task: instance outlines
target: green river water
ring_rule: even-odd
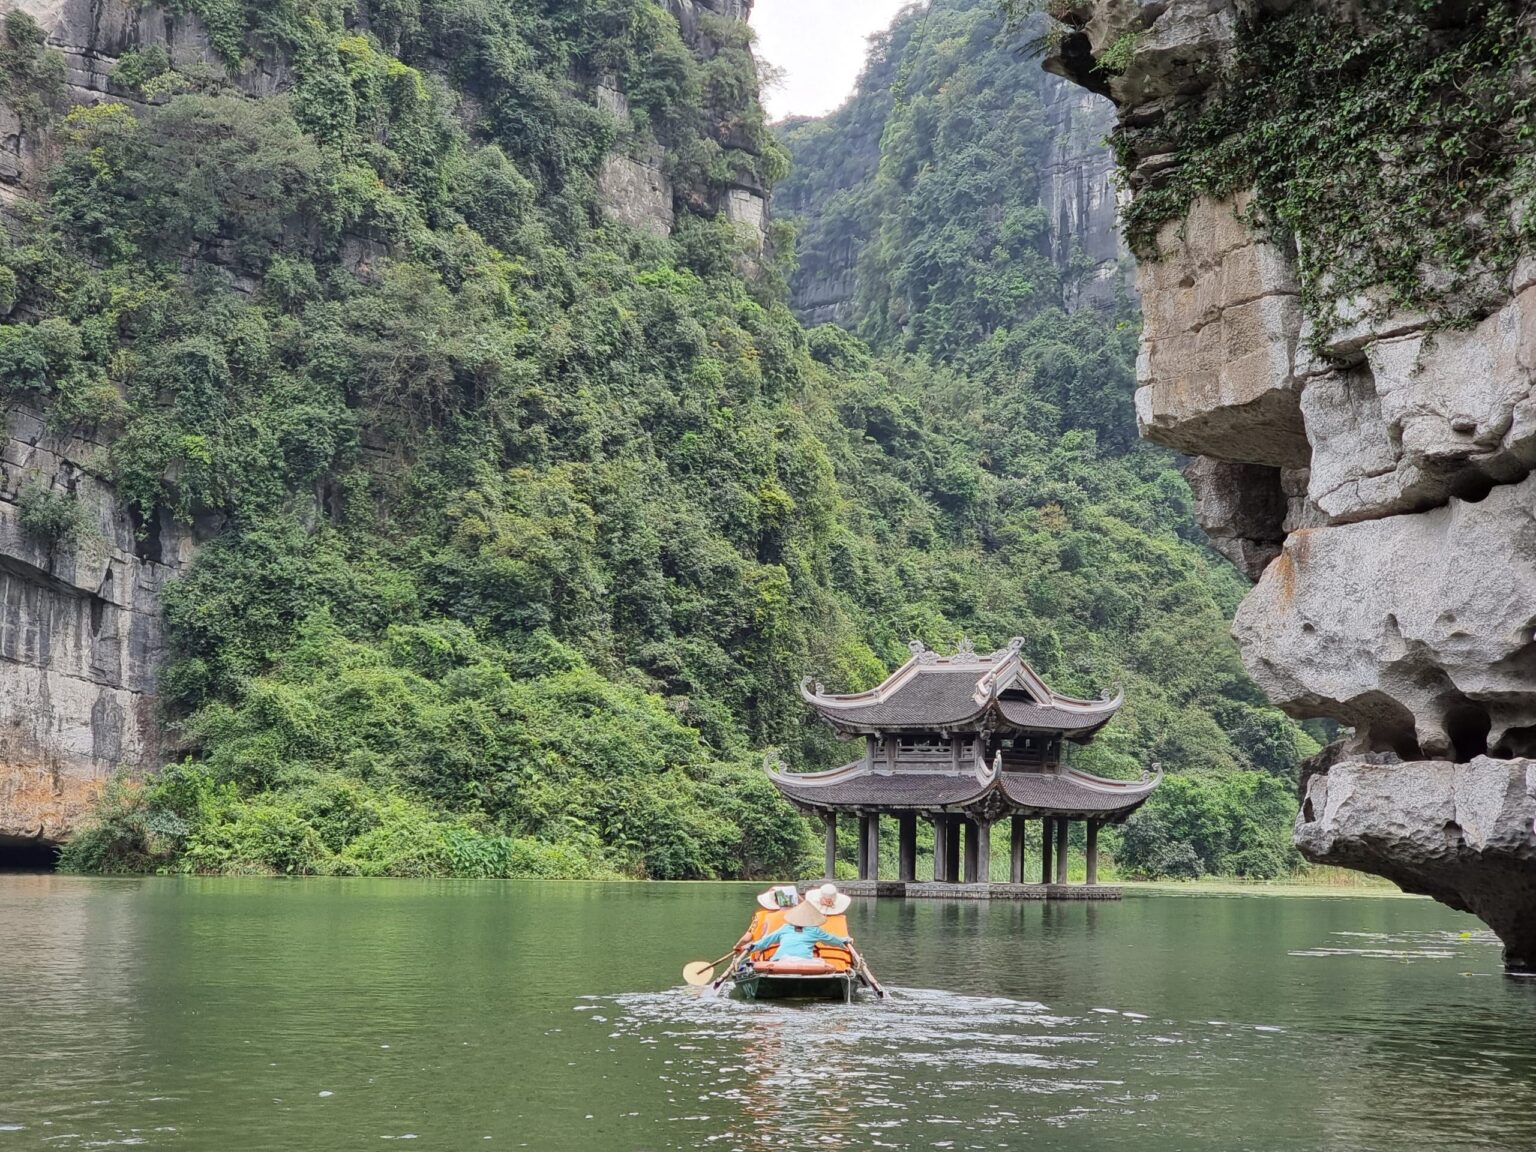
[[[850,910],[851,929],[894,994],[889,1002],[791,1008],[702,998],[678,985],[682,963],[723,952],[747,923],[750,886],[474,882],[92,879],[0,875],[0,1150],[129,1147],[200,1150],[292,1150],[525,1148],[550,1150],[785,1149],[1357,1150],[1536,1149],[1536,986],[1501,976],[1497,943],[1473,920],[1424,901],[1382,897],[1136,894],[1108,905],[863,901]]]

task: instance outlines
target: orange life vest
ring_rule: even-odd
[[[768,910],[759,908],[755,913],[748,931],[750,940],[759,939],[783,926],[785,909]],[[833,971],[848,971],[853,965],[851,953],[845,948],[817,943],[815,950],[817,957],[828,962]],[[827,917],[823,930],[833,935],[847,937],[849,933],[846,913]],[[760,958],[771,959],[777,949],[774,945],[759,954]]]

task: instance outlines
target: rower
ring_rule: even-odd
[[[782,926],[750,942],[745,948],[749,955],[775,947],[775,960],[817,960],[815,948],[818,943],[846,949],[851,943],[851,938],[832,934],[821,929],[829,917],[808,899],[799,903],[785,912]]]

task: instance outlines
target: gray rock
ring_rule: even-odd
[[[1137,416],[1143,436],[1181,451],[1239,462],[1291,468],[1306,467],[1311,456],[1299,401],[1302,385],[1292,368],[1302,321],[1294,262],[1288,253],[1251,235],[1241,218],[1251,198],[1240,195],[1230,200],[1197,199],[1187,217],[1164,226],[1158,240],[1161,259],[1138,266],[1137,283],[1143,304],[1144,324],[1138,366]]]
[[[1234,628],[1246,665],[1270,698],[1293,715],[1330,717],[1356,727],[1364,749],[1396,751],[1406,758],[1443,757],[1463,760],[1482,753],[1536,756],[1536,477],[1517,485],[1500,486],[1481,502],[1457,501],[1422,514],[1296,531],[1239,608]]]
[[[1280,553],[1285,536],[1284,525],[1290,505],[1281,483],[1280,469],[1197,457],[1183,471],[1195,498],[1196,518],[1207,533],[1213,547],[1253,580],[1257,580],[1265,567]]]
[[[1294,254],[1264,243],[1243,224],[1244,196],[1225,203],[1200,200],[1158,236],[1159,258],[1137,271],[1145,318],[1136,407],[1144,436],[1202,458],[1189,471],[1198,513],[1217,547],[1250,573],[1263,565],[1262,577],[1240,608],[1233,628],[1250,672],[1274,701],[1293,715],[1328,717],[1354,727],[1348,764],[1313,764],[1297,843],[1314,859],[1364,868],[1483,916],[1504,938],[1512,965],[1533,965],[1528,757],[1536,755],[1536,481],[1529,478],[1536,461],[1536,256],[1522,259],[1507,284],[1489,284],[1489,313],[1471,331],[1428,333],[1427,317],[1390,312],[1380,289],[1335,302],[1338,324],[1317,334],[1301,317]],[[1190,112],[1228,59],[1240,17],[1324,0],[1085,0],[1064,13],[1071,30],[1046,66],[1114,99],[1122,123],[1153,129],[1173,111]],[[1158,186],[1180,159],[1154,130],[1128,164],[1132,193]],[[1129,66],[1111,76],[1095,60],[1114,44]],[[1412,763],[1390,768],[1359,763],[1364,756],[1398,755]],[[1335,19],[1355,21],[1360,4],[1327,2]]]
[[[1452,907],[1479,916],[1504,942],[1506,966],[1512,971],[1536,972],[1536,761],[1477,758],[1469,762],[1421,761],[1387,765],[1346,761],[1310,778],[1294,832],[1295,845],[1313,862],[1354,868],[1383,876],[1407,891],[1432,897]]]
[[[17,406],[7,411],[7,435],[0,447],[0,657],[8,671],[0,681],[0,835],[54,841],[64,838],[106,778],[119,771],[139,772],[159,766],[163,743],[154,705],[156,678],[164,650],[159,604],[160,589],[191,560],[191,535],[163,523],[142,540],[99,469],[104,445],[85,437],[49,434],[39,411]],[[27,533],[20,525],[18,500],[23,489],[40,485],[74,497],[86,523],[74,544],[50,546]]]
[[[1300,401],[1312,450],[1311,498],[1334,523],[1373,518],[1442,505],[1452,494],[1522,479],[1536,462],[1536,287],[1527,288],[1470,331],[1425,333],[1423,317],[1387,319],[1379,327],[1393,334],[1361,337],[1357,326],[1330,339],[1328,352],[1360,357],[1354,367],[1327,373],[1309,382]]]

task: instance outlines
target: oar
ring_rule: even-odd
[[[702,986],[710,983],[714,976],[714,968],[736,954],[736,949],[734,949],[712,962],[697,961],[687,964],[683,970],[684,979],[689,984],[695,986]]]
[[[716,991],[729,979],[737,967],[733,964],[727,968],[725,972],[717,979],[713,981],[711,988]]]
[[[877,998],[884,999],[888,997],[888,993],[875,977],[862,955],[850,943],[849,950],[854,959],[860,973],[876,994]]]

